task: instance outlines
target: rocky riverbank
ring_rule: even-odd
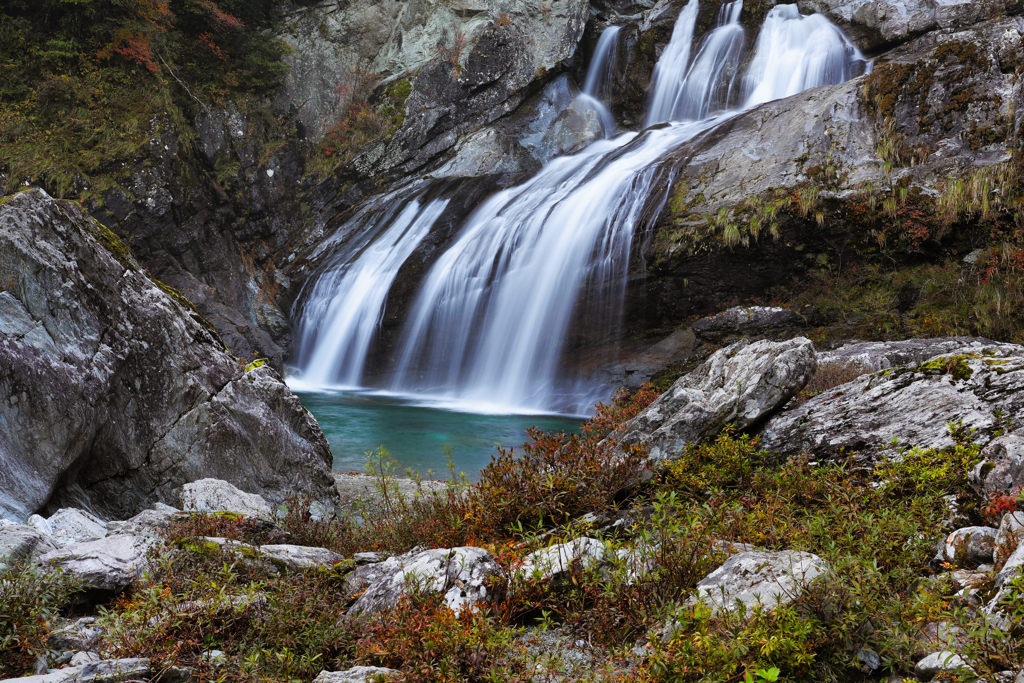
[[[647,390],[602,409],[578,437],[540,437],[516,457],[496,458],[475,485],[455,484],[411,495],[382,478],[390,493],[359,504],[355,513],[278,507],[216,479],[180,487],[180,509],[160,504],[118,523],[70,508],[0,527],[0,547],[8,578],[0,589],[6,614],[24,614],[5,626],[5,673],[37,673],[26,681],[195,680],[224,676],[253,680],[363,681],[381,675],[409,681],[564,680],[726,681],[744,675],[779,681],[1015,680],[1024,667],[1022,512],[1016,511],[1024,478],[1014,385],[1024,370],[1024,347],[966,338],[852,344],[824,353],[800,337],[784,342],[744,340],[719,351],[660,396]]]

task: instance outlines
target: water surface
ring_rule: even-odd
[[[475,482],[498,446],[518,448],[527,438],[526,430],[532,425],[547,430],[577,432],[584,418],[558,415],[483,414],[438,408],[411,399],[371,392],[341,390],[326,392],[296,392],[302,403],[317,419],[330,444],[334,459],[334,471],[363,473],[368,453],[383,445],[403,467],[418,471],[424,478],[430,470],[436,478],[447,478],[447,448],[458,472],[463,472]]]

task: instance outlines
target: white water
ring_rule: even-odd
[[[448,199],[436,199],[422,207],[419,198],[411,200],[392,218],[384,231],[372,241],[362,239],[340,254],[335,265],[318,279],[310,296],[300,333],[300,348],[311,352],[300,362],[303,369],[292,384],[306,390],[336,386],[355,387],[360,385],[366,356],[383,316],[388,292],[401,266],[428,233],[430,228],[448,204]],[[374,210],[383,210],[398,199],[392,194],[375,203]]]
[[[672,173],[662,159],[680,144],[738,112],[726,108],[741,95],[736,87],[745,38],[740,22],[741,1],[722,6],[718,27],[705,37],[691,62],[690,55],[699,0],[690,0],[676,23],[672,39],[658,62],[649,122],[671,121],[669,125],[598,142],[574,156],[554,159],[528,182],[496,193],[473,212],[450,247],[435,262],[424,279],[407,320],[389,390],[469,409],[488,406],[523,412],[556,411],[576,413],[588,410],[604,389],[560,369],[559,362],[572,318],[582,315],[589,326],[614,332],[618,329],[633,235],[661,212]],[[378,225],[390,225],[373,244],[346,260],[344,267],[320,279],[311,295],[302,321],[314,320],[315,336],[303,335],[304,375],[353,384],[360,382],[366,352],[382,314],[387,292],[398,270],[445,207],[435,203],[423,209],[417,203],[383,217]],[[815,86],[844,81],[862,58],[840,31],[821,17],[801,17],[794,6],[778,6],[769,13],[743,86],[743,109]],[[589,72],[598,80],[601,71],[596,63]]]
[[[671,120],[675,109],[675,103],[681,95],[690,61],[691,49],[699,6],[698,0],[690,0],[677,18],[669,43],[655,66],[652,82],[654,88],[647,120],[647,126]]]
[[[605,103],[606,93],[617,55],[618,37],[621,28],[617,26],[610,26],[603,31],[595,48],[587,73],[583,90],[578,99],[593,107],[601,121],[605,137],[611,137],[616,128],[615,123],[610,111]]]
[[[863,69],[870,69],[870,64],[851,41],[821,14],[802,16],[795,5],[778,5],[769,11],[758,39],[754,57],[744,78],[745,109],[773,100],[785,97],[819,85],[841,83],[860,74]]]

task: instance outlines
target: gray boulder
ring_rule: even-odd
[[[93,541],[71,544],[61,549],[41,555],[37,560],[42,566],[60,568],[81,581],[84,588],[108,591],[121,591],[133,585],[141,576],[145,566],[147,554],[151,546],[149,542],[139,537],[119,534]]]
[[[1004,514],[997,532],[993,559],[999,562],[1009,556],[1021,541],[1024,541],[1024,511]]]
[[[73,543],[85,542],[100,539],[107,535],[107,529],[106,522],[86,511],[75,508],[62,508],[46,520],[49,529],[54,542],[59,547],[64,547]]]
[[[995,414],[1015,415],[1024,407],[1024,347],[1013,345],[991,345],[973,349],[968,353],[938,356],[920,364],[890,369],[863,376],[825,392],[802,404],[769,420],[760,435],[765,449],[788,456],[806,452],[816,458],[843,457],[858,452],[873,456],[891,447],[895,439],[899,445],[941,449],[952,448],[955,443],[946,424],[961,421],[966,429],[975,429],[972,439],[984,445],[1001,423]]]
[[[959,529],[951,533],[941,545],[937,559],[941,561],[953,563],[960,566],[974,566],[992,562],[997,535],[997,529],[989,527],[972,526]]]
[[[759,334],[775,328],[790,326],[806,325],[804,317],[792,310],[779,307],[750,306],[748,307],[734,307],[720,313],[700,319],[693,324],[691,329],[697,337],[706,340],[716,342],[728,335],[739,334]]]
[[[729,423],[740,429],[747,428],[784,404],[805,386],[816,371],[817,364],[814,346],[807,338],[797,338],[783,342],[760,341],[752,343],[743,341],[716,352],[695,371],[678,379],[668,391],[663,394],[637,416],[620,427],[611,437],[622,446],[647,442],[653,459],[671,458],[683,450],[687,444],[700,442],[715,436]]]
[[[863,49],[876,49],[892,43],[904,42],[917,35],[937,29],[961,28],[969,26],[997,13],[1008,4],[1000,0],[981,2],[966,0],[798,0],[797,5],[803,13],[821,12],[841,28]]]
[[[964,670],[972,670],[969,666],[959,655],[947,650],[933,652],[916,663],[914,671],[920,681],[931,681],[938,674],[944,672],[954,672]]]
[[[47,645],[50,650],[59,651],[91,652],[97,648],[106,629],[99,625],[95,617],[82,617],[56,630],[50,635]]]
[[[533,581],[541,583],[553,582],[557,583],[567,578],[571,573],[585,571],[598,566],[609,558],[609,551],[603,542],[595,538],[581,537],[566,543],[554,545],[528,554],[521,565],[513,571],[513,578],[519,581]]]
[[[828,565],[815,554],[795,551],[748,551],[733,555],[720,567],[699,582],[690,603],[701,602],[716,610],[732,610],[737,608],[737,603],[742,603],[748,611],[756,606],[770,609],[789,602],[812,581],[828,571]]]
[[[889,342],[859,342],[845,345],[830,351],[818,351],[819,365],[830,364],[849,364],[858,366],[869,373],[922,362],[940,355],[965,352],[971,352],[997,343],[987,339],[970,337],[940,337]]]
[[[150,539],[162,538],[162,532],[168,528],[177,519],[185,517],[181,510],[161,503],[156,503],[152,508],[144,510],[126,521],[112,521],[107,523],[108,534],[125,534]]]
[[[9,680],[21,683],[116,683],[122,681],[130,681],[147,677],[151,669],[150,660],[145,658],[131,658],[129,659],[103,660],[93,662],[80,666],[61,669],[45,674]]]
[[[331,672],[327,671],[321,671],[312,683],[370,683],[379,677],[392,678],[400,676],[401,672],[393,669],[371,666],[358,666],[347,670]]]
[[[247,371],[229,354],[187,300],[153,282],[115,235],[94,221],[75,203],[55,200],[35,188],[7,199],[0,207],[0,312],[0,443],[0,516],[19,521],[41,508],[81,507],[108,518],[125,519],[157,501],[174,502],[174,489],[187,482],[213,475],[277,500],[294,490],[333,499],[329,447],[317,424],[272,369],[264,366]]]
[[[185,484],[178,490],[179,499],[183,510],[187,512],[228,512],[253,517],[273,517],[271,507],[262,496],[245,492],[225,481],[212,478],[206,478],[201,480]]]
[[[30,526],[17,524],[0,518],[0,570],[20,561],[56,550],[57,546],[49,536]]]
[[[1008,494],[1018,492],[1024,485],[1024,434],[1009,434],[994,439],[980,452],[981,460],[969,474],[969,480],[972,487],[980,496],[987,499],[996,494]]]
[[[465,609],[475,609],[478,603],[489,601],[495,597],[489,586],[493,580],[499,579],[504,573],[488,551],[472,547],[458,547],[449,549],[415,550],[403,555],[390,558],[384,562],[357,568],[349,577],[349,586],[366,588],[347,612],[348,616],[371,615],[395,607],[402,596],[411,591],[443,594],[445,604],[455,612]]]
[[[995,585],[1000,588],[1008,582],[1021,574],[1024,569],[1024,543],[1020,543],[1011,555],[1007,559],[1003,567],[995,578]]]
[[[343,556],[324,548],[302,546],[283,544],[265,545],[259,547],[260,556],[265,559],[292,569],[308,569],[313,568],[330,569],[345,560]]]

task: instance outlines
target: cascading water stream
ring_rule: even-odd
[[[588,69],[583,90],[577,99],[591,106],[597,113],[601,121],[605,137],[610,137],[615,130],[615,123],[610,111],[604,102],[611,74],[615,66],[615,60],[617,56],[618,37],[621,27],[617,26],[609,26],[602,33],[595,48],[590,65]]]
[[[802,16],[795,5],[777,5],[767,15],[756,45],[754,57],[743,80],[746,109],[820,85],[841,83],[871,69],[871,64],[841,31],[820,14]]]
[[[427,234],[448,203],[448,199],[435,199],[422,206],[418,194],[405,202],[400,201],[399,193],[390,193],[371,205],[364,216],[383,211],[385,220],[376,222],[384,231],[369,230],[358,235],[355,241],[335,257],[335,264],[317,280],[310,295],[300,331],[300,366],[304,369],[292,382],[294,387],[321,388],[332,386],[355,387],[360,386],[366,356],[383,315],[388,292],[401,266]]]
[[[499,191],[477,208],[425,276],[404,327],[390,390],[458,404],[470,410],[585,412],[603,390],[558,367],[571,322],[581,314],[612,332],[620,323],[631,244],[636,229],[644,229],[661,210],[671,181],[666,154],[701,132],[738,113],[726,108],[741,96],[737,84],[745,37],[739,21],[742,1],[722,6],[718,26],[703,39],[694,59],[690,58],[699,0],[690,0],[677,20],[671,40],[657,66],[648,122],[669,124],[595,143],[574,156],[554,159],[526,183]],[[366,354],[394,276],[444,208],[436,202],[423,207],[415,200],[382,215],[371,238],[339,260],[343,265],[318,281],[303,314],[303,374],[358,384]],[[776,6],[768,15],[742,86],[743,108],[849,78],[864,60],[842,33],[821,16],[802,17],[793,6]],[[595,62],[609,59],[616,34],[604,32],[595,51]],[[606,65],[592,64],[584,92],[600,94],[599,80]]]

